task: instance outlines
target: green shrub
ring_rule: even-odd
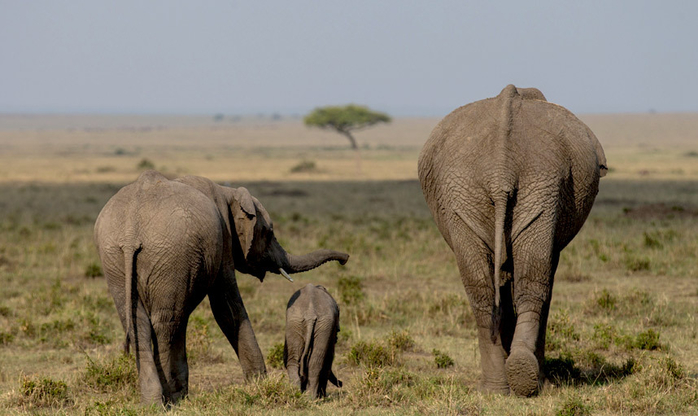
[[[6,345],[10,344],[14,340],[14,336],[15,335],[10,332],[6,331],[0,331],[0,345]]]
[[[87,387],[98,392],[107,393],[113,392],[124,388],[135,389],[138,383],[138,377],[134,357],[131,355],[120,354],[109,359],[99,362],[95,362],[88,356],[87,368],[81,378],[82,383]]]
[[[432,349],[432,353],[434,356],[434,361],[437,367],[442,369],[451,367],[455,364],[453,359],[445,353],[436,349]]]
[[[354,276],[339,277],[338,286],[342,302],[348,305],[356,305],[365,299],[365,294],[361,282],[361,278]]]
[[[672,357],[667,357],[662,360],[666,370],[672,378],[676,380],[683,379],[685,375],[685,371],[681,365],[677,363]]]
[[[651,264],[649,259],[645,258],[627,257],[625,260],[626,269],[631,272],[644,271],[650,270],[650,266]]]
[[[616,296],[610,293],[607,289],[603,289],[600,296],[598,297],[596,302],[599,307],[604,310],[616,310],[616,305],[618,300]]]
[[[415,345],[414,341],[407,331],[403,331],[397,332],[393,330],[388,338],[388,345],[395,350],[400,351],[408,351],[412,349]]]
[[[647,330],[637,335],[635,343],[636,348],[643,350],[654,350],[661,349],[662,345],[659,341],[660,334],[652,329]]]
[[[137,165],[137,169],[140,170],[144,170],[155,169],[155,164],[150,160],[146,158],[143,158]]]
[[[91,263],[86,266],[84,275],[87,277],[93,278],[102,276],[103,274],[101,266],[99,263]]]
[[[304,173],[313,172],[317,171],[317,167],[315,162],[313,161],[305,160],[300,162],[291,168],[290,171],[292,173]]]
[[[284,343],[277,343],[272,346],[269,350],[267,354],[267,362],[271,368],[281,369],[284,365],[283,361],[284,349]]]
[[[368,367],[381,367],[394,364],[395,359],[395,354],[387,348],[379,343],[374,341],[369,343],[362,341],[360,341],[352,346],[347,356],[349,362],[355,365],[364,365]]]
[[[20,378],[20,400],[22,404],[39,407],[50,407],[61,406],[69,403],[70,399],[68,392],[68,386],[64,381],[56,380],[47,377],[33,376],[28,376],[22,375]]]

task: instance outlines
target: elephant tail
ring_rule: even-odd
[[[317,316],[313,314],[310,319],[306,320],[306,329],[305,344],[300,359],[300,371],[301,385],[306,386],[309,375],[309,369],[308,371],[310,356],[312,352],[312,345],[314,336],[314,332],[317,320]]]
[[[492,313],[492,334],[491,332],[492,343],[496,342],[497,333],[498,333],[501,320],[501,299],[500,295],[501,279],[501,270],[503,261],[504,229],[506,214],[508,203],[508,193],[500,193],[501,197],[494,199],[495,223],[494,248],[494,290],[495,294],[494,305]]]
[[[336,376],[331,369],[330,369],[328,381],[329,381],[336,386],[336,387],[341,388],[343,384],[341,380],[338,380]]]
[[[134,294],[134,280],[136,277],[136,257],[140,247],[129,246],[131,247],[123,247],[124,259],[125,291],[126,333],[126,341],[124,347],[124,352],[128,353],[130,338],[134,343],[134,351],[138,352],[137,338],[135,324],[136,320],[134,316],[135,312],[133,306]],[[133,330],[133,336],[130,335]]]
[[[522,100],[514,85],[507,85],[499,95],[500,106],[499,136],[497,142],[495,172],[493,176],[498,179],[490,183],[490,193],[494,206],[494,283],[495,296],[492,314],[492,331],[491,335],[492,343],[496,342],[501,320],[500,290],[501,282],[501,269],[506,253],[503,253],[504,245],[504,230],[509,198],[512,194],[517,180],[515,171],[511,169],[512,163],[511,157],[512,153],[513,133],[515,117],[515,105]]]

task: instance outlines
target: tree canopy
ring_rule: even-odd
[[[368,107],[352,104],[344,106],[329,106],[317,108],[304,117],[304,123],[310,127],[318,127],[326,129],[332,129],[348,138],[353,149],[358,149],[357,144],[351,132],[366,128],[379,123],[388,123],[392,120],[387,114],[370,110]]]

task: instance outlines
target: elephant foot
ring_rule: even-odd
[[[506,362],[506,370],[508,382],[511,389],[517,396],[528,397],[537,394],[539,387],[539,364],[534,354],[526,349],[517,349],[512,351]]]

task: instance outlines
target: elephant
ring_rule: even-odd
[[[311,396],[315,398],[325,397],[328,380],[337,387],[342,387],[342,382],[337,379],[331,369],[334,357],[337,334],[340,330],[339,319],[339,308],[335,300],[323,286],[309,284],[293,294],[288,303],[286,314],[286,325],[283,361],[288,373],[289,380],[304,392],[309,388]]]
[[[304,255],[293,255],[285,251],[275,237],[271,218],[259,201],[244,187],[234,188],[219,185],[203,177],[189,176],[171,180],[152,169],[141,174],[135,182],[124,187],[107,202],[96,220],[94,238],[109,289],[128,340],[132,342],[138,368],[141,397],[144,403],[173,404],[188,393],[188,370],[185,341],[188,318],[207,294],[215,320],[236,352],[246,379],[267,374],[265,363],[237,286],[235,270],[252,275],[263,281],[267,272],[285,275],[306,271],[333,260],[345,265],[349,256],[345,253],[323,249]]]
[[[589,128],[564,107],[546,101],[541,92],[534,88],[520,89],[508,84],[497,97],[481,100],[458,108],[441,120],[431,133],[419,156],[418,171],[423,193],[438,229],[453,252],[477,325],[482,374],[481,390],[528,397],[537,393],[545,381],[541,370],[544,357],[546,328],[554,277],[561,251],[567,246],[584,224],[598,192],[599,179],[607,173],[606,160],[601,144]]]

